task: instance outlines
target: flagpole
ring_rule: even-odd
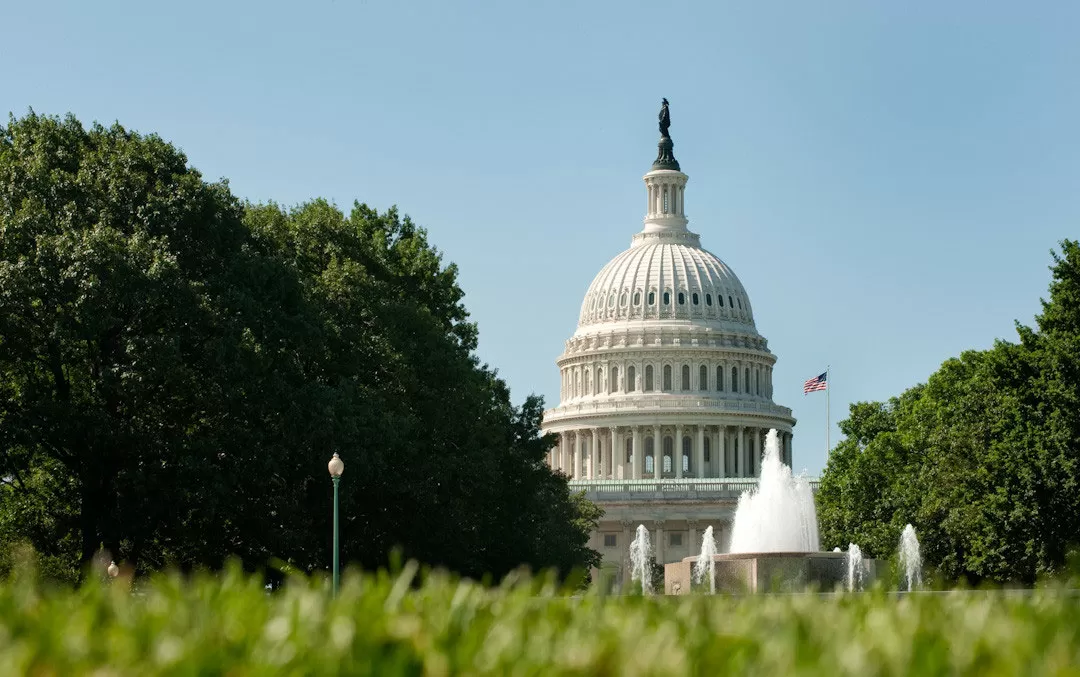
[[[827,396],[826,419],[826,457],[830,456],[830,424],[831,420],[830,415],[830,404],[831,380],[829,372],[831,367],[827,365],[826,376],[826,390]]]

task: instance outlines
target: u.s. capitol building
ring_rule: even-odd
[[[631,245],[605,265],[590,284],[581,307],[578,325],[557,362],[561,375],[560,404],[544,413],[544,432],[556,433],[559,441],[548,457],[550,464],[571,476],[571,487],[582,491],[605,511],[591,545],[603,554],[605,576],[621,580],[626,569],[627,548],[639,523],[650,529],[657,563],[675,562],[698,551],[702,531],[711,524],[721,551],[727,551],[731,519],[740,492],[755,483],[767,430],[779,431],[784,462],[791,465],[793,417],[789,408],[773,403],[773,367],[777,359],[755,327],[753,308],[745,288],[728,264],[702,247],[699,234],[689,231],[684,199],[688,178],[674,157],[666,99],[660,115],[661,138],[657,158],[644,178],[648,200],[643,229],[632,236]]]

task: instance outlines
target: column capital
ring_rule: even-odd
[[[696,519],[688,519],[686,520],[688,528],[692,529],[697,527],[699,523],[700,522]]]
[[[659,529],[663,529],[665,525],[665,520],[663,519],[656,519],[655,521],[654,519],[654,524],[655,528]]]
[[[624,529],[629,529],[634,528],[634,520],[624,519],[619,521],[621,525],[622,525]]]

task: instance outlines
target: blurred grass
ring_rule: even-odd
[[[976,591],[895,596],[882,591],[855,595],[793,595],[746,597],[663,597],[572,595],[545,578],[511,578],[496,588],[435,573],[420,577],[416,566],[408,563],[399,573],[345,574],[338,599],[331,599],[326,578],[294,577],[274,593],[235,566],[217,574],[169,575],[141,581],[136,591],[123,576],[109,584],[89,584],[75,590],[39,584],[26,572],[0,585],[0,676],[298,675],[685,675],[690,674],[777,675],[1080,675],[1080,599],[1064,589],[1049,587],[1017,593]]]

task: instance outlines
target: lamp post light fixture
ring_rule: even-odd
[[[119,568],[115,561],[110,561],[110,563],[107,567],[107,573],[110,578],[116,578],[119,574]]]
[[[333,484],[334,491],[333,508],[333,580],[332,589],[335,596],[338,592],[340,576],[339,561],[339,509],[338,490],[340,478],[344,469],[344,464],[336,451],[328,464],[328,468]]]

